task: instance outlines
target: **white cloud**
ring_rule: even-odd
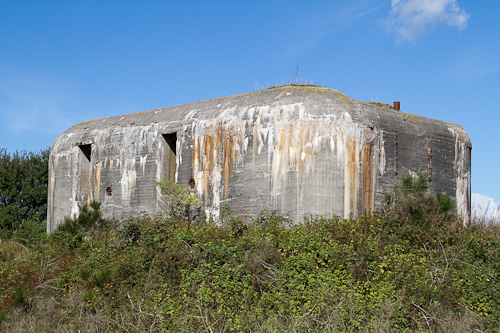
[[[495,202],[493,198],[477,193],[472,193],[471,202],[472,200],[472,216],[481,219],[488,221],[500,222],[500,203]]]
[[[429,29],[439,24],[445,24],[460,30],[467,28],[467,24],[470,14],[458,6],[457,0],[391,0],[391,10],[388,18],[385,22],[389,32],[395,35],[396,41],[400,42],[405,41],[414,42]]]

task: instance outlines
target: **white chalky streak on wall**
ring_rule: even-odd
[[[94,200],[98,200],[99,196],[100,188],[100,183],[102,167],[102,162],[100,162],[96,164],[94,168]]]
[[[143,155],[145,156],[140,156],[140,165],[142,169],[142,173],[144,176],[145,172],[146,165],[147,159],[147,155]]]
[[[100,191],[100,179],[103,168],[119,168],[121,176],[119,182],[121,191],[122,205],[127,205],[136,186],[137,177],[136,168],[136,161],[139,162],[143,175],[145,172],[148,155],[138,155],[145,147],[148,153],[154,153],[153,145],[159,135],[158,124],[143,126],[138,132],[136,126],[121,127],[109,129],[95,129],[91,130],[91,135],[99,145],[100,149],[106,149],[106,139],[115,136],[120,136],[123,140],[115,148],[119,149],[119,155],[116,160],[111,159],[103,164],[102,161],[96,162],[92,160],[90,166],[91,170],[90,175],[94,185],[94,191],[89,193],[92,199],[98,199]],[[77,215],[79,211],[78,204],[80,199],[79,194],[80,187],[78,173],[79,172],[78,159],[79,150],[78,146],[73,146],[70,151],[54,155],[55,164],[59,158],[65,156],[68,164],[68,172],[71,179],[71,216]],[[161,173],[161,149],[156,149],[156,155],[157,170],[156,175],[159,180]],[[53,148],[62,151],[56,147],[64,143],[56,141]],[[74,136],[74,133],[69,133],[68,137]],[[128,145],[123,145],[124,141]]]
[[[302,103],[288,105],[241,108],[233,107],[223,110],[217,118],[206,120],[193,119],[199,110],[192,110],[184,118],[190,120],[190,124],[183,125],[184,134],[189,131],[191,135],[182,134],[177,136],[176,156],[177,168],[175,176],[178,181],[178,171],[184,162],[182,152],[186,149],[187,139],[192,137],[192,168],[198,194],[205,199],[207,214],[218,217],[218,208],[228,195],[229,179],[238,168],[242,168],[245,155],[251,153],[255,162],[263,153],[267,161],[267,174],[269,178],[272,202],[277,207],[283,206],[290,177],[296,177],[297,191],[297,206],[301,200],[301,184],[315,171],[315,159],[321,154],[329,154],[340,165],[344,165],[342,173],[345,177],[344,206],[344,216],[348,217],[357,211],[357,194],[359,186],[359,163],[363,140],[363,131],[360,125],[353,123],[349,113],[343,112],[338,115],[328,115],[314,116],[308,113]],[[109,167],[119,167],[121,176],[119,181],[122,201],[122,205],[127,205],[135,189],[137,180],[136,163],[144,175],[147,164],[147,154],[141,153],[144,147],[150,153],[155,153],[156,179],[161,178],[164,140],[157,140],[161,136],[157,122],[143,127],[138,131],[134,125],[118,128],[92,130],[92,135],[104,144],[107,137],[116,136],[121,138],[119,145],[119,156],[116,161],[110,160]],[[382,133],[377,133],[379,140],[378,169],[381,174],[385,171],[385,153],[383,149]],[[73,170],[73,212],[77,212],[77,176]]]
[[[259,207],[275,208],[285,207],[286,213],[290,213],[297,207],[295,220],[299,221],[309,208],[311,212],[339,213],[348,217],[370,206],[370,200],[381,201],[381,193],[389,184],[390,175],[385,175],[387,166],[382,129],[371,126],[380,126],[391,134],[393,112],[376,109],[351,100],[336,91],[334,95],[328,89],[313,89],[319,94],[324,94],[329,99],[314,103],[316,97],[303,99],[304,103],[293,103],[281,97],[292,95],[292,91],[273,96],[274,100],[242,97],[220,99],[221,103],[209,101],[188,106],[100,120],[79,124],[56,139],[51,149],[49,212],[53,212],[50,224],[58,223],[63,215],[78,212],[78,202],[91,197],[98,199],[100,187],[113,186],[113,213],[134,214],[144,207],[150,213],[154,213],[147,196],[154,196],[153,177],[161,178],[165,169],[163,153],[167,147],[162,135],[177,131],[175,179],[185,185],[192,176],[196,182],[196,192],[205,199],[206,211],[217,217],[218,206],[228,199],[228,188],[235,189],[234,202],[255,211]],[[446,154],[454,152],[454,175],[446,174],[451,186],[455,186],[458,211],[463,217],[467,212],[470,188],[470,142],[465,132],[454,125],[449,124],[455,144],[447,148]],[[80,173],[78,145],[92,144],[92,156],[89,169],[89,187],[85,183],[86,172]],[[255,183],[258,197],[254,197],[245,190]],[[376,139],[366,139],[368,128],[373,131]],[[230,179],[237,174],[241,185]],[[101,173],[107,184],[99,182]],[[366,189],[374,191],[365,197]],[[376,185],[378,181],[382,181],[382,187]]]
[[[457,212],[460,216],[467,217],[467,210],[470,198],[468,198],[470,191],[469,185],[471,176],[470,171],[466,171],[467,159],[467,150],[470,148],[466,145],[468,141],[466,132],[460,129],[449,127],[449,131],[453,133],[455,140],[455,158],[454,162],[456,182],[456,198]]]
[[[300,195],[300,185],[304,178],[314,172],[315,154],[330,152],[336,159],[344,164],[345,188],[344,197],[344,216],[348,217],[357,213],[357,196],[359,185],[359,167],[363,138],[363,130],[358,124],[354,124],[351,117],[347,112],[343,112],[340,117],[330,116],[313,116],[307,113],[302,103],[281,106],[263,106],[236,113],[234,108],[224,110],[219,118],[212,120],[195,121],[191,126],[194,139],[193,148],[193,177],[196,181],[198,194],[204,198],[207,206],[207,214],[218,215],[218,207],[227,195],[228,184],[234,168],[243,162],[242,154],[246,154],[248,137],[253,137],[253,147],[252,151],[254,163],[267,145],[268,170],[271,184],[272,205],[280,206],[277,198],[286,192],[288,172],[294,171],[298,188],[298,199]],[[385,169],[385,154],[383,147],[376,150],[379,154],[379,172],[383,173]],[[377,145],[383,144],[383,140],[379,139]],[[208,202],[210,192],[212,201]]]

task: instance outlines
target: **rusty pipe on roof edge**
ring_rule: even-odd
[[[395,110],[399,111],[400,109],[400,101],[394,101],[393,105],[395,106],[393,106],[394,110]]]

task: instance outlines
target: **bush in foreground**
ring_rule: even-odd
[[[143,217],[131,219],[120,224],[103,225],[90,239],[81,236],[77,241],[69,233],[59,232],[29,247],[11,241],[0,243],[0,331],[24,332],[35,326],[47,332],[74,331],[220,331],[373,331],[377,332],[428,331],[438,332],[495,331],[499,329],[500,317],[498,268],[500,264],[500,238],[497,230],[479,225],[463,226],[459,220],[436,224],[430,229],[427,224],[405,224],[394,214],[363,216],[356,220],[312,218],[299,225],[285,228],[289,221],[275,212],[264,212],[252,220],[232,215],[226,215],[223,226],[205,222],[195,225],[181,219]]]

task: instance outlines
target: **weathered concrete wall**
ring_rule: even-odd
[[[95,120],[77,124],[57,138],[51,148],[49,172],[49,215],[47,231],[51,232],[64,217],[77,213],[79,203],[92,199],[102,201],[105,216],[118,218],[145,213],[154,214],[158,208],[155,179],[166,178],[187,185],[192,178],[195,182],[195,191],[203,199],[207,213],[217,218],[221,203],[228,203],[234,210],[254,214],[263,209],[278,209],[297,221],[307,214],[335,214],[348,217],[371,211],[381,202],[394,183],[395,179],[406,171],[428,170],[433,190],[449,194],[456,202],[459,212],[465,216],[470,210],[470,141],[465,131],[458,125],[424,118],[378,107],[351,99],[335,90],[309,87],[284,87],[269,90],[193,103],[141,113]]]

